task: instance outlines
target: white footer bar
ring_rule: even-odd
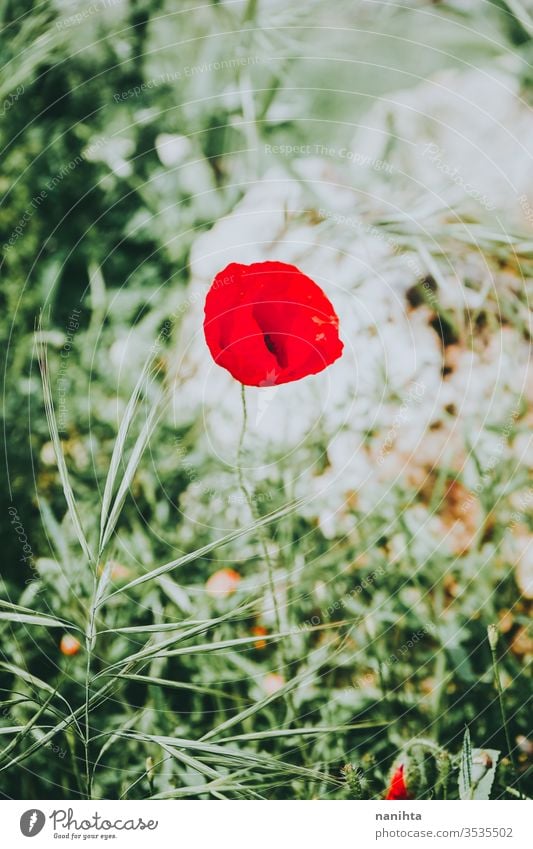
[[[326,849],[333,847],[364,849],[371,847],[421,847],[466,847],[507,847],[511,849],[531,849],[533,845],[533,803],[529,801],[418,802],[312,801],[119,801],[35,801],[0,801],[0,814],[2,826],[1,845],[7,849],[24,846],[39,849],[73,844],[126,849],[137,847],[160,849],[282,849]]]

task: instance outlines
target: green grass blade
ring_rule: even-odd
[[[208,687],[204,685],[158,678],[149,675],[131,674],[118,674],[116,677],[123,680],[130,680],[145,683],[151,685],[170,688],[171,689],[184,690],[238,702],[244,702],[244,697],[234,695],[219,689]]]
[[[161,414],[161,407],[155,403],[147,415],[146,421],[136,441],[119,487],[108,519],[105,526],[99,548],[100,554],[104,550],[114,531],[123,505],[129,491],[143,453],[153,433],[157,423],[157,416]]]
[[[205,734],[201,739],[205,741],[217,736],[223,732],[247,719],[262,710],[275,700],[284,697],[302,683],[313,676],[325,663],[330,661],[334,657],[336,653],[330,654],[323,648],[314,653],[310,660],[306,669],[291,679],[273,693],[266,696],[223,722],[216,727]],[[335,651],[339,652],[340,648]]]
[[[472,751],[470,735],[468,727],[465,730],[460,758],[460,766],[458,782],[460,799],[464,800],[472,799]]]
[[[41,373],[45,411],[51,439],[54,449],[58,471],[69,513],[74,526],[79,543],[86,557],[91,562],[95,562],[81,523],[73,491],[71,486],[61,443],[53,402],[50,380],[46,345],[38,339],[37,344],[38,360]]]
[[[123,735],[128,739],[134,739],[146,742],[161,743],[171,748],[183,749],[201,752],[212,757],[221,763],[228,765],[234,764],[249,765],[259,769],[281,773],[285,772],[292,775],[326,781],[331,784],[340,785],[340,781],[324,773],[282,761],[266,755],[261,755],[237,749],[230,749],[214,744],[204,742],[158,735],[145,734],[141,732],[130,732]]]
[[[242,528],[237,529],[222,537],[147,573],[111,593],[105,600],[130,590],[184,565],[203,557],[219,547],[237,540],[246,535],[252,533],[259,528],[270,524],[294,511],[311,499],[303,498],[290,502],[281,508]]]
[[[20,623],[36,625],[53,628],[61,628],[67,630],[81,630],[77,627],[70,623],[46,615],[36,614],[28,614],[15,612],[9,613],[0,611],[0,621],[8,621],[14,623]]]
[[[28,758],[37,751],[42,748],[61,731],[66,730],[72,725],[76,725],[80,736],[83,735],[77,720],[85,713],[85,705],[83,704],[73,712],[69,706],[69,714],[65,717],[45,734],[42,738],[27,749],[26,751],[22,752],[6,764],[0,767],[0,771],[7,770],[20,763]],[[91,697],[90,704],[91,708],[97,706],[99,703],[113,688],[115,681],[110,681]]]
[[[219,743],[238,742],[243,742],[273,739],[297,736],[318,736],[336,733],[341,734],[364,729],[383,727],[387,727],[390,723],[384,721],[378,722],[368,721],[350,725],[328,726],[321,726],[305,728],[297,728],[277,729],[269,731],[250,733],[220,738]]]
[[[144,365],[136,385],[126,407],[115,442],[106,479],[102,501],[100,520],[100,529],[99,552],[102,553],[105,531],[119,467],[124,454],[125,444],[138,404],[142,389],[153,361],[154,355],[151,351]]]
[[[48,614],[44,613],[19,605],[0,599],[0,617],[5,618],[1,611],[2,608],[7,611],[11,611],[14,613],[27,614],[28,616],[41,617],[58,622],[61,622],[64,627],[71,629],[80,630],[75,624],[65,620],[61,620]]]
[[[140,626],[129,626],[112,629],[107,629],[98,631],[98,635],[107,633],[116,634],[139,634],[162,633],[168,631],[178,631],[183,630],[186,625],[193,624],[200,625],[204,624],[208,625],[211,620],[188,620],[181,623],[165,623]]]
[[[189,639],[214,627],[245,612],[249,613],[258,603],[254,600],[231,610],[220,616],[204,622],[158,643],[151,643],[141,650],[102,670],[98,675],[105,675],[112,674],[114,670],[119,670],[127,665],[150,659],[158,652],[170,646],[174,645],[177,640],[184,640]]]

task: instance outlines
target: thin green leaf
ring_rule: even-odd
[[[7,764],[0,766],[0,771],[7,770],[27,759],[35,752],[42,748],[61,731],[68,729],[71,725],[76,724],[79,733],[82,733],[78,723],[78,718],[84,714],[85,710],[85,705],[83,704],[73,712],[69,706],[69,715],[64,718],[46,733],[30,747],[12,759]],[[89,703],[91,708],[97,707],[103,697],[107,695],[112,689],[115,682],[111,681],[106,684],[96,693],[91,698]]]
[[[151,643],[144,648],[133,654],[104,669],[96,677],[104,675],[112,674],[114,670],[119,670],[126,665],[149,659],[162,650],[174,644],[178,640],[184,640],[192,638],[229,619],[233,619],[237,616],[249,611],[257,605],[257,601],[254,600],[231,610],[220,616],[206,621],[186,630],[163,641],[155,643]]]
[[[118,732],[112,732],[111,734],[101,748],[93,764],[93,775],[100,761],[103,756],[120,737]],[[134,723],[138,720],[137,714],[132,715],[120,726],[119,731],[129,730]],[[102,735],[94,735],[91,740],[95,740]]]
[[[157,416],[161,414],[161,409],[158,404],[154,404],[147,416],[146,421],[135,443],[123,477],[119,486],[117,494],[103,533],[99,549],[100,553],[104,550],[113,533],[123,505],[129,491],[143,453],[149,440],[153,433],[157,423]]]
[[[53,688],[50,684],[35,676],[18,666],[4,661],[0,661],[0,668],[16,676],[35,689],[40,689],[58,698],[65,706],[70,714],[72,714],[72,709],[67,699],[63,697],[57,688]]]
[[[157,686],[180,690],[186,690],[229,700],[242,702],[243,698],[218,689],[188,682],[183,682],[157,678],[148,675],[128,674],[119,674],[116,678],[135,681]]]
[[[239,782],[234,781],[239,774],[220,775],[216,770],[182,750],[178,750],[159,743],[162,749],[173,758],[177,760],[208,778],[213,780],[209,786],[213,795],[217,795],[221,788],[219,784],[223,784],[225,789],[236,792],[240,792],[247,796],[257,798],[257,794],[249,790]],[[123,797],[136,784],[147,775],[146,771],[139,779],[124,792]],[[214,790],[215,786],[219,786],[219,790],[216,794]],[[190,788],[182,788],[188,790],[187,795],[190,795]]]
[[[72,623],[65,620],[60,620],[48,614],[33,610],[33,609],[0,599],[0,608],[17,613],[26,614],[33,616],[43,617],[57,621],[62,621],[65,626],[72,629],[76,629],[78,627]]]
[[[58,559],[64,566],[68,566],[70,560],[69,547],[65,535],[64,529],[56,519],[48,503],[44,497],[38,496],[38,504],[41,518],[47,533],[47,537],[53,547]]]
[[[94,610],[97,610],[101,603],[108,585],[109,585],[113,564],[113,560],[108,560],[99,579],[94,598],[93,606]]]
[[[241,637],[201,644],[166,650],[162,652],[157,652],[157,657],[174,657],[184,655],[215,652],[230,648],[250,646],[254,646],[257,642],[257,636],[251,636],[249,637]],[[261,641],[268,642],[273,642],[295,634],[293,630],[274,633],[261,636]]]
[[[154,624],[142,626],[129,626],[112,629],[106,629],[98,632],[98,634],[104,634],[108,633],[117,634],[141,634],[160,633],[168,631],[178,631],[182,630],[187,626],[191,624],[200,625],[209,623],[211,620],[188,620],[181,623],[168,623]]]
[[[5,621],[9,621],[15,623],[20,623],[37,625],[54,628],[61,628],[67,630],[81,630],[70,623],[46,615],[36,614],[29,614],[13,612],[14,613],[0,612],[0,620]]]
[[[347,733],[351,731],[362,730],[370,728],[385,727],[391,724],[385,721],[377,722],[368,721],[350,725],[328,726],[322,726],[307,728],[296,728],[278,729],[261,732],[250,733],[220,738],[219,743],[252,741],[297,736],[318,736],[336,733],[337,734]]]
[[[292,501],[281,508],[242,528],[237,529],[222,537],[151,571],[121,587],[106,597],[105,601],[117,595],[132,589],[171,571],[203,557],[218,547],[233,542],[246,535],[252,533],[259,528],[268,525],[285,516],[311,500],[309,497]]]
[[[219,780],[204,784],[178,788],[148,797],[151,800],[158,800],[186,798],[192,796],[198,797],[204,795],[216,795],[223,790],[232,788],[226,788],[225,783]]]
[[[291,691],[307,680],[312,678],[317,671],[327,662],[331,660],[340,649],[340,646],[333,655],[328,654],[323,647],[313,654],[310,659],[307,668],[287,682],[281,687],[273,693],[267,695],[262,699],[256,702],[223,722],[203,736],[200,740],[205,741],[217,736],[221,733],[238,724],[262,710],[272,702],[277,699],[285,696]]]
[[[460,759],[460,766],[458,783],[459,789],[459,795],[462,800],[467,800],[472,798],[472,750],[469,730],[467,726],[464,736]]]
[[[257,643],[257,636],[251,636],[195,645],[176,649],[161,650],[169,641],[152,645],[138,653],[134,654],[101,672],[97,677],[110,674],[123,663],[128,663],[157,658],[163,658],[200,653],[205,653]],[[275,641],[295,634],[294,630],[266,635],[260,638],[265,641]],[[205,630],[206,626],[201,626],[178,635],[181,640],[187,639],[200,631]],[[323,630],[325,626],[315,626],[308,629],[309,632],[316,630]],[[172,637],[169,642],[175,642],[178,637]],[[326,627],[335,627],[337,623],[332,623]]]
[[[81,547],[85,555],[90,562],[95,562],[81,523],[75,499],[69,478],[61,443],[53,402],[50,380],[46,346],[42,342],[38,342],[37,348],[39,365],[41,373],[45,410],[51,439],[54,449],[59,474],[70,517],[72,521]],[[39,331],[42,328],[39,323]]]
[[[54,688],[49,684],[36,676],[35,676],[18,666],[4,661],[0,661],[0,668],[1,668],[21,679],[31,686],[36,689],[42,689],[49,693],[55,693]]]
[[[104,536],[119,466],[123,457],[126,439],[131,426],[141,393],[143,387],[154,358],[154,353],[150,351],[133,392],[129,400],[121,422],[114,446],[104,489],[101,508],[99,552],[102,553]]]
[[[135,739],[146,742],[161,743],[171,748],[181,748],[205,753],[226,764],[235,763],[252,765],[257,768],[277,772],[286,772],[292,775],[321,780],[337,785],[341,784],[340,780],[335,779],[324,773],[292,764],[264,755],[259,755],[241,750],[236,750],[224,748],[215,744],[209,744],[202,741],[195,741],[182,738],[175,738],[159,735],[144,734],[140,732],[130,732],[123,735],[128,739]]]
[[[0,754],[0,761],[3,761],[17,746],[35,726],[37,722],[47,709],[55,693],[53,689],[48,698],[40,707],[28,723],[20,728],[16,736]]]

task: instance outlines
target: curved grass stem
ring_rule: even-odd
[[[241,385],[241,399],[243,416],[237,454],[237,469],[240,488],[247,503],[253,520],[257,520],[259,517],[255,508],[252,496],[247,487],[244,478],[242,466],[242,458],[244,441],[246,433],[248,420],[245,390],[244,385]],[[262,526],[258,528],[258,536],[262,548],[267,569],[269,589],[272,596],[274,613],[277,632],[281,632],[281,620],[278,603],[276,595],[274,566],[268,550],[268,544],[264,528]]]

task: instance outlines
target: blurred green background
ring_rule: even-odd
[[[284,637],[260,644],[276,633],[259,534],[190,558],[189,563],[95,606],[94,580],[104,572],[118,588],[180,555],[213,543],[213,529],[189,523],[178,506],[194,475],[207,481],[218,463],[201,438],[202,410],[178,422],[165,412],[134,475],[111,543],[92,568],[79,546],[54,457],[35,348],[36,329],[47,349],[61,441],[83,528],[90,540],[97,537],[102,492],[121,418],[151,344],[159,337],[157,373],[142,394],[148,410],[168,388],[191,283],[191,249],[275,166],[305,185],[298,161],[316,158],[318,144],[340,151],[366,132],[378,104],[388,133],[376,157],[395,163],[396,178],[370,171],[360,178],[369,199],[393,197],[408,212],[420,202],[402,174],[405,135],[392,107],[396,94],[412,88],[416,112],[418,87],[436,75],[460,96],[463,76],[478,68],[508,75],[525,115],[531,101],[532,16],[520,5],[501,2],[346,2],[259,0],[231,2],[63,2],[1,2],[0,82],[2,298],[0,345],[4,358],[3,426],[7,475],[0,495],[3,520],[1,712],[0,790],[4,797],[192,798],[381,798],[396,759],[409,764],[412,795],[438,798],[490,792],[460,785],[461,753],[468,726],[481,776],[490,774],[493,796],[512,798],[531,791],[531,547],[531,464],[504,451],[479,491],[442,457],[425,483],[400,476],[374,510],[349,504],[350,528],[326,533],[315,515],[297,510],[266,529],[282,598]],[[421,236],[409,220],[367,200],[365,224],[393,235],[398,253],[422,251],[426,286],[415,279],[404,309],[428,309],[445,357],[509,327],[521,358],[529,348],[531,224],[505,211],[455,207],[432,219]],[[470,253],[481,256],[496,281],[482,307],[449,306],[435,263],[459,262],[461,281],[468,288]],[[405,513],[414,500],[450,526],[464,523],[469,541],[447,551],[420,544]],[[293,495],[283,462],[273,453],[270,477],[254,484],[259,514],[281,508]],[[511,446],[532,427],[526,392],[509,429],[503,402],[500,422],[484,422]],[[204,591],[210,574],[228,567],[246,575],[234,592],[215,596]],[[321,200],[312,179],[303,188],[306,210],[294,225],[319,226]],[[176,623],[176,655],[166,656],[151,627]],[[89,730],[83,723],[87,675],[93,695],[109,679],[114,687],[92,702]],[[100,632],[88,671],[85,638],[92,609]],[[63,657],[59,638],[79,627],[80,652]],[[308,451],[327,466],[328,428]],[[252,520],[242,503],[226,524],[240,529]],[[485,750],[499,752],[497,774],[482,761]],[[491,654],[486,627],[499,625],[498,645]],[[136,421],[123,449],[128,453],[144,422]],[[474,490],[473,518],[457,511]],[[458,220],[471,227],[472,243],[456,233]],[[61,619],[60,625],[23,619],[40,614]],[[296,155],[271,155],[272,148],[289,145]],[[145,663],[127,659],[149,645]],[[219,746],[215,752],[199,742],[205,735]],[[59,395],[68,400],[62,419]],[[511,142],[502,159],[515,156]]]

